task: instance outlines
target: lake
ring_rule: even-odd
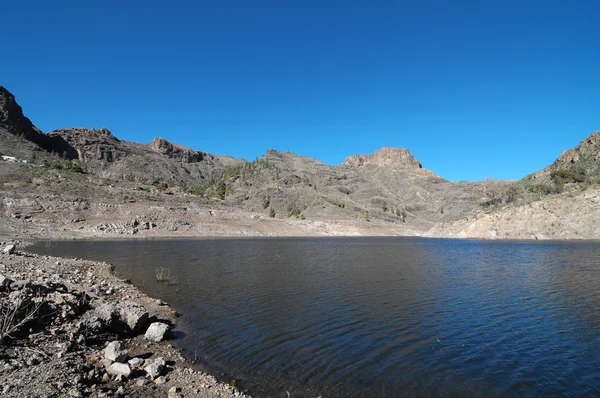
[[[183,315],[176,326],[185,336],[175,342],[192,358],[197,357],[204,368],[247,389],[257,397],[294,397],[563,396],[600,396],[600,242],[513,242],[402,238],[262,238],[258,239],[234,239],[41,242],[29,250],[39,253],[106,261],[115,265],[118,275],[130,279],[145,292],[169,303]],[[170,282],[156,282],[156,267],[162,267]]]

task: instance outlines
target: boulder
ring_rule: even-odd
[[[7,277],[1,274],[0,275],[0,290],[4,290],[4,289],[8,288],[13,281]]]
[[[149,315],[145,308],[136,303],[128,302],[122,303],[105,303],[98,306],[93,310],[85,313],[82,319],[83,325],[88,329],[91,334],[97,334],[111,332],[120,336],[140,332],[146,325],[148,321]]]
[[[159,357],[147,362],[146,360],[147,366],[144,367],[144,370],[151,379],[156,379],[162,372],[163,371],[166,364],[166,363],[164,359],[165,358]]]
[[[142,330],[148,322],[149,316],[147,310],[143,307],[136,303],[130,302],[123,302],[119,307],[119,311],[120,319],[127,324],[131,331],[137,332]]]
[[[114,341],[109,343],[107,347],[105,348],[104,353],[104,357],[109,360],[116,362],[125,362],[127,359],[128,352],[126,348],[124,343],[120,341]]]
[[[169,325],[164,323],[156,322],[151,324],[144,335],[145,339],[151,340],[157,342],[163,341],[169,329]]]
[[[107,372],[114,375],[126,377],[126,378],[130,376],[131,374],[131,369],[129,365],[124,363],[114,362],[107,368]]]
[[[16,246],[11,244],[12,245],[8,245],[3,249],[3,253],[6,254],[13,254],[16,248]]]
[[[138,357],[134,357],[136,358],[133,358],[128,361],[129,365],[133,368],[138,368],[142,367],[144,363],[144,359]]]

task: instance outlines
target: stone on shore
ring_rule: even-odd
[[[146,309],[142,306],[136,303],[130,302],[122,303],[104,303],[100,305],[93,310],[86,313],[83,318],[82,322],[92,335],[111,331],[119,335],[125,335],[141,331],[148,322],[149,315]]]
[[[114,375],[121,376],[128,378],[131,374],[131,369],[129,365],[124,363],[114,362],[107,368],[107,372]]]
[[[114,362],[125,362],[127,359],[128,352],[126,348],[124,343],[120,341],[113,341],[107,345],[104,351],[104,356],[105,358]]]
[[[16,248],[16,246],[11,244],[12,245],[8,245],[3,249],[3,253],[6,254],[13,254]]]
[[[150,361],[146,361],[147,365],[143,368],[151,379],[156,379],[162,372],[163,371],[166,364],[166,363],[164,359],[165,358],[159,357],[152,360]]]
[[[134,368],[138,368],[142,367],[144,363],[144,359],[137,357],[130,359],[128,362],[130,366]]]
[[[169,329],[169,325],[164,323],[159,322],[155,322],[150,325],[144,336],[146,339],[157,342],[163,341]]]

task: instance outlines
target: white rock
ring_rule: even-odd
[[[166,364],[166,362],[163,357],[159,357],[151,361],[146,361],[147,365],[143,368],[151,379],[156,379],[162,372]]]
[[[3,253],[8,254],[13,254],[15,250],[16,246],[14,245],[8,245],[3,249]]]
[[[116,362],[123,362],[127,360],[127,356],[128,352],[126,348],[124,343],[120,341],[114,341],[109,343],[107,347],[105,348],[104,353],[104,357],[109,360]]]
[[[143,366],[144,362],[144,359],[137,357],[130,359],[128,362],[130,366],[134,368]]]
[[[165,335],[169,329],[169,325],[164,323],[159,322],[155,322],[150,325],[146,332],[144,336],[146,339],[158,342],[162,341],[165,337]]]
[[[131,374],[131,369],[129,365],[127,364],[115,362],[109,366],[107,370],[110,373],[115,375],[119,375],[125,377],[129,377]]]

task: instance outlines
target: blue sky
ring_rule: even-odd
[[[65,127],[107,127],[119,138],[147,143],[157,136],[203,151],[253,159],[271,148],[314,157],[329,164],[338,164],[348,155],[372,152],[383,146],[407,147],[428,168],[450,180],[477,180],[492,176],[502,179],[517,179],[548,165],[564,150],[574,146],[600,126],[600,36],[597,19],[600,11],[599,1],[327,1],[137,1],[23,0],[2,4],[3,60],[0,66],[0,83],[13,92],[31,120],[44,131]]]

